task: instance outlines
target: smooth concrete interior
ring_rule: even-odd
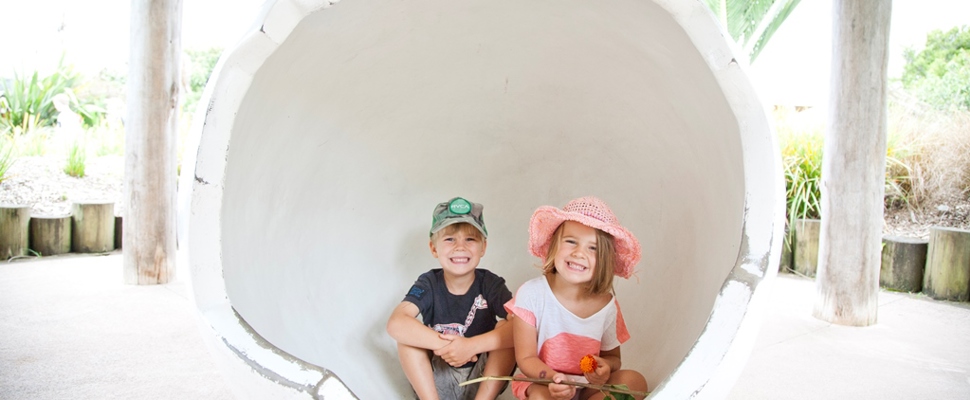
[[[642,243],[643,255],[635,277],[617,282],[616,291],[632,337],[622,348],[624,366],[644,373],[657,398],[700,392],[730,360],[743,359],[730,351],[750,314],[757,284],[774,273],[779,193],[776,156],[763,111],[715,23],[700,2],[625,0],[594,2],[572,0],[471,2],[347,0],[334,4],[297,0],[269,2],[250,36],[222,59],[207,89],[207,107],[198,131],[194,174],[182,181],[183,221],[196,301],[224,355],[241,359],[253,369],[246,379],[264,379],[296,393],[313,392],[315,375],[302,385],[276,369],[319,367],[322,375],[334,377],[358,398],[400,398],[411,392],[398,364],[395,345],[383,329],[388,316],[419,274],[438,265],[427,249],[433,205],[457,195],[483,204],[489,234],[487,253],[480,266],[505,277],[511,291],[540,272],[527,248],[527,226],[532,210],[541,205],[561,206],[576,196],[601,196]],[[284,360],[279,364],[255,353],[266,350]]]

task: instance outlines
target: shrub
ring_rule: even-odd
[[[912,91],[923,101],[938,109],[944,110],[949,109],[970,110],[970,26],[964,25],[945,32],[937,30],[928,33],[924,50],[919,51],[909,48],[904,51],[905,65],[901,80],[905,88]]]
[[[887,186],[887,208],[906,206],[915,210],[956,199],[966,199],[970,192],[970,111],[945,111],[916,107],[899,102],[891,102],[889,123],[890,153],[887,157],[887,183],[893,175],[900,192],[891,194]],[[894,137],[900,149],[892,153]],[[904,179],[897,178],[904,175]]]
[[[210,76],[222,53],[222,49],[218,48],[209,48],[207,49],[196,50],[190,49],[185,52],[189,59],[187,64],[190,65],[190,74],[189,91],[183,95],[184,101],[181,110],[191,112],[200,98]]]
[[[777,108],[775,112],[776,130],[778,135],[786,183],[787,207],[789,219],[820,218],[820,186],[822,155],[824,140],[823,134],[824,128],[822,121],[811,119],[811,116],[799,115],[787,109]]]
[[[778,107],[774,110],[775,128],[778,135],[786,186],[786,217],[790,228],[796,219],[820,219],[820,205],[821,195],[820,191],[824,125],[819,118],[812,119],[812,112],[797,113],[790,109]],[[793,233],[790,229],[786,239],[790,240]]]
[[[82,118],[85,126],[96,126],[104,114],[103,108],[91,101],[80,102],[74,93],[74,89],[80,86],[81,80],[80,74],[74,72],[72,66],[63,64],[63,56],[54,73],[43,77],[36,71],[26,77],[16,73],[13,79],[0,81],[0,132],[19,134],[23,134],[36,128],[56,125],[57,112],[53,103],[53,97],[64,92],[71,100],[72,107]]]
[[[15,153],[19,156],[44,156],[48,150],[48,145],[53,129],[48,127],[36,128],[22,134],[12,136],[15,142]]]

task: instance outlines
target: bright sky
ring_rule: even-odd
[[[0,37],[5,37],[3,56],[0,60],[0,76],[11,76],[13,71],[49,70],[54,68],[63,50],[67,50],[66,58],[82,72],[94,74],[104,68],[125,72],[129,53],[130,0],[0,0]],[[201,49],[211,47],[226,48],[237,42],[253,23],[261,8],[263,0],[183,0],[182,45],[184,49]]]
[[[767,104],[802,105],[824,105],[828,96],[831,62],[832,0],[802,0],[778,31],[749,70],[749,77],[759,92],[763,102]],[[889,77],[900,77],[904,63],[903,52],[906,47],[923,48],[927,32],[937,29],[948,30],[959,25],[970,25],[970,0],[893,0],[890,30],[890,46]]]
[[[10,76],[14,70],[47,72],[54,67],[63,49],[67,49],[67,58],[81,72],[93,74],[104,68],[125,73],[128,58],[129,0],[0,0],[0,37],[5,37],[3,56],[0,60],[0,76]],[[821,105],[827,97],[831,52],[831,0],[802,0],[749,70],[749,76],[766,104]],[[252,26],[262,7],[263,0],[183,0],[183,48],[231,47]],[[903,65],[902,52],[908,46],[921,47],[929,30],[946,29],[970,23],[970,0],[893,0],[890,45],[890,77],[899,76]]]

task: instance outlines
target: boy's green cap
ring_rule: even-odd
[[[429,235],[432,235],[448,225],[459,223],[466,223],[470,224],[479,230],[486,239],[488,236],[483,217],[483,205],[471,202],[461,197],[456,197],[446,202],[440,203],[435,207],[433,214],[433,220]]]

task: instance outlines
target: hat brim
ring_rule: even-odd
[[[438,225],[434,226],[430,233],[432,235],[437,232],[448,226],[460,223],[466,223],[471,225],[481,232],[484,238],[488,237],[487,233],[483,227],[478,224],[473,217],[466,215],[462,216],[452,217],[442,220]]]
[[[530,221],[529,231],[530,235],[530,250],[532,254],[544,260],[547,256],[551,243],[552,236],[556,229],[565,221],[574,221],[590,227],[604,231],[613,237],[617,254],[614,274],[623,278],[628,278],[633,274],[635,265],[640,261],[640,244],[634,235],[629,231],[621,226],[607,223],[579,213],[565,211],[551,206],[541,206],[534,213]]]

